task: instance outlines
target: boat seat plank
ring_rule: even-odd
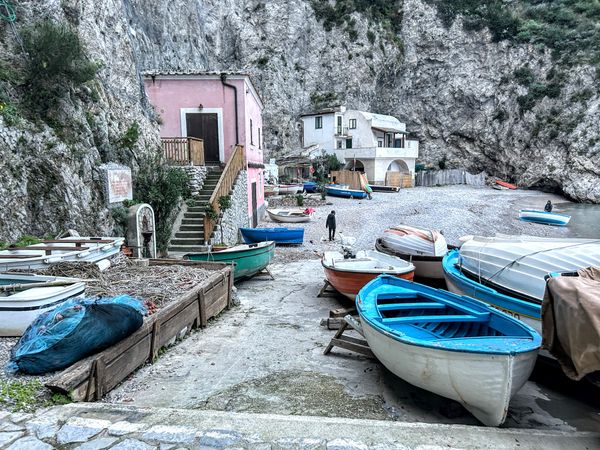
[[[24,259],[37,258],[40,256],[38,255],[0,255],[0,259]]]
[[[379,311],[390,311],[410,309],[432,309],[445,308],[446,306],[445,304],[437,302],[417,302],[415,303],[400,303],[386,304],[378,305],[377,307]]]
[[[414,323],[428,323],[437,322],[441,323],[450,322],[484,322],[489,320],[489,312],[478,316],[470,315],[450,315],[428,316],[414,316],[391,318],[384,318],[380,320],[387,325],[391,324]]]

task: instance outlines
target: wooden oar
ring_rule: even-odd
[[[20,284],[2,285],[0,287],[0,291],[5,291],[24,290],[32,288],[43,287],[53,287],[70,286],[80,281],[78,280],[76,281],[63,281],[47,282],[35,283],[37,282]]]

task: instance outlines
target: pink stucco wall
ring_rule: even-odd
[[[221,162],[226,163],[236,143],[235,126],[234,90],[223,85],[218,77],[191,77],[185,76],[164,78],[159,76],[145,79],[145,89],[150,101],[162,119],[160,133],[162,137],[175,137],[182,136],[181,110],[187,108],[198,109],[202,104],[202,110],[218,109],[222,111],[221,119],[223,132],[223,147],[224,157]],[[263,137],[262,107],[251,88],[248,78],[228,78],[227,83],[236,86],[238,91],[238,129],[239,143],[245,146],[246,162],[263,163],[263,151],[258,142],[258,128]],[[252,217],[251,182],[257,182],[257,204],[259,209],[264,203],[263,169],[248,168],[248,193],[249,217]],[[250,134],[250,120],[252,120],[252,140]]]

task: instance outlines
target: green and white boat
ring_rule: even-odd
[[[234,279],[237,280],[250,277],[258,273],[269,265],[274,256],[275,250],[275,241],[266,241],[258,243],[238,245],[221,250],[209,252],[195,253],[189,253],[184,255],[184,259],[195,261],[207,261],[216,262],[235,263],[234,274]]]

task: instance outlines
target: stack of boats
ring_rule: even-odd
[[[386,230],[376,242],[376,252],[358,252],[355,258],[332,252],[325,253],[322,262],[328,282],[346,297],[355,298],[362,325],[362,331],[373,353],[391,371],[408,382],[459,402],[483,423],[490,426],[498,426],[505,420],[510,399],[526,382],[533,369],[541,343],[541,307],[549,274],[570,272],[592,266],[600,266],[600,240],[584,239],[555,239],[524,236],[465,237],[460,248],[449,249],[443,235],[437,231],[401,225]],[[411,282],[413,274],[425,278],[445,278],[448,292]],[[480,381],[472,374],[484,374]]]
[[[546,286],[545,277],[551,273],[570,272],[593,266],[600,266],[600,240],[586,239],[562,239],[525,236],[500,236],[494,237],[470,236],[463,238],[464,242],[458,250],[452,251],[444,258],[443,265],[448,289],[453,292],[468,295],[486,302],[522,319],[541,331],[541,306]]]
[[[52,309],[70,299],[82,295],[86,285],[80,280],[68,278],[43,276],[20,273],[5,273],[0,275],[0,336],[21,336],[26,329],[40,314]],[[111,266],[107,259],[120,251],[125,238],[99,237],[71,237],[55,240],[44,240],[39,243],[20,247],[11,247],[0,251],[0,273],[12,270],[35,270],[48,268],[53,264],[61,262],[85,262],[96,263],[101,269]]]

